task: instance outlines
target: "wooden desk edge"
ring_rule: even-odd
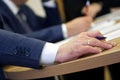
[[[109,50],[105,51],[100,54],[90,56],[76,60],[60,64],[47,67],[45,67],[45,68],[41,70],[37,70],[28,68],[22,68],[21,67],[22,71],[13,71],[16,69],[14,68],[19,69],[21,68],[19,67],[17,67],[4,68],[4,70],[6,74],[9,79],[31,79],[40,78],[53,76],[57,75],[61,75],[75,72],[86,70],[95,68],[103,66],[112,64],[117,63],[119,63],[120,61],[120,49],[117,48],[120,46],[120,38],[116,38],[118,39],[111,40],[118,43],[119,44],[115,47]],[[12,70],[10,69],[12,68]],[[115,54],[112,54],[113,53]]]

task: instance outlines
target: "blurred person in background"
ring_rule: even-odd
[[[66,16],[66,20],[68,21],[73,19],[77,17],[86,15],[86,14],[95,18],[96,17],[109,13],[111,10],[112,9],[117,10],[118,9],[119,11],[120,5],[120,0],[89,0],[87,1],[90,1],[89,10],[86,10],[86,4],[87,0],[68,0],[63,0],[64,8]]]

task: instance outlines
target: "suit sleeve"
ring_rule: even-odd
[[[55,26],[45,29],[34,32],[27,34],[24,35],[30,37],[31,37],[42,40],[49,42],[56,42],[64,39],[62,30],[61,25],[56,25],[58,26]]]
[[[42,50],[45,43],[46,42],[30,38],[17,34],[3,30],[0,29],[0,47],[1,45],[0,50],[0,65],[12,65],[21,66],[35,68],[40,68],[40,66],[39,62]]]

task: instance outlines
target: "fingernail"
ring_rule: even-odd
[[[99,53],[103,51],[101,48],[97,47],[94,47],[98,50],[98,54]]]
[[[99,48],[96,49],[98,49],[98,53],[102,52],[103,50]]]
[[[100,53],[101,51],[102,53],[102,49],[98,49]]]
[[[111,42],[113,46],[116,46],[118,44],[115,42]]]

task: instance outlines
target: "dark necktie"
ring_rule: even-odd
[[[24,14],[20,9],[17,15],[17,17],[22,26],[21,25],[22,29],[23,31],[24,29],[25,33],[29,33],[33,31],[31,30],[29,24],[27,22],[26,16]]]
[[[51,0],[42,0],[42,2],[46,2]]]

